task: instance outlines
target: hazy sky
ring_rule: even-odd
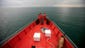
[[[0,0],[0,6],[5,7],[38,7],[36,6],[40,7],[45,6],[49,6],[62,7],[78,7],[76,6],[80,7],[84,6],[85,1],[83,0]]]

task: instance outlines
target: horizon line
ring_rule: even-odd
[[[34,5],[30,6],[0,6],[0,7],[4,8],[2,7],[85,7],[84,5],[58,5],[48,6],[36,5],[32,6]]]

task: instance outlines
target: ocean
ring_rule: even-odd
[[[85,7],[24,7],[18,8],[14,7],[16,8],[0,8],[0,45],[4,43],[4,42],[15,34],[16,34],[18,30],[23,29],[24,26],[31,23],[33,21],[37,19],[37,15],[40,13],[46,13],[48,18],[50,19],[59,26],[68,37],[79,47],[77,48],[82,48],[84,44],[85,40],[84,42],[85,34],[84,36],[85,32],[85,24],[84,26],[85,22]]]

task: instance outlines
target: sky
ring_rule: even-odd
[[[85,7],[84,2],[85,4],[85,1],[83,0],[0,0],[0,6],[3,7],[44,7],[42,6],[46,7],[50,6],[51,7]]]

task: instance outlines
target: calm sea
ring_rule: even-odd
[[[31,23],[33,20],[37,19],[37,15],[40,13],[46,13],[49,18],[53,21],[63,30],[65,34],[67,34],[72,41],[80,48],[82,48],[85,42],[84,39],[85,41],[85,24],[84,26],[85,22],[85,9],[83,6],[82,8],[80,7],[76,8],[78,7],[73,8],[59,7],[30,7],[26,8],[0,8],[0,44],[1,44],[5,41],[12,36],[17,33],[17,29],[18,30],[27,24]]]

